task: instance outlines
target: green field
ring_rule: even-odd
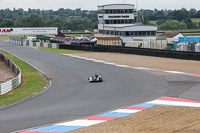
[[[192,22],[196,23],[200,22],[200,18],[191,18]]]
[[[157,21],[156,20],[154,21],[150,21],[150,24],[155,25],[157,25]]]
[[[69,50],[60,49],[50,48],[39,47],[38,49],[43,50],[44,50],[56,53],[65,54],[79,53],[91,53],[89,52],[83,51]]]
[[[0,106],[3,106],[17,102],[34,95],[38,93],[43,90],[47,83],[46,79],[35,69],[26,63],[22,61],[8,53],[1,50],[0,51],[1,52],[3,53],[8,57],[21,69],[22,73],[22,82],[20,86],[16,89],[15,89],[7,94],[0,96]]]
[[[8,35],[3,35],[5,36],[0,36],[0,39],[7,40],[9,40],[9,37]],[[10,35],[10,36],[15,37],[24,37],[24,35]],[[30,36],[36,36],[34,35],[28,35],[25,37]]]

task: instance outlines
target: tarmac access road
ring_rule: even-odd
[[[0,108],[0,133],[7,133],[43,125],[76,119],[93,115],[120,108],[145,102],[156,99],[162,96],[172,96],[177,97],[194,86],[199,84],[199,78],[181,75],[178,75],[159,72],[150,72],[119,67],[77,59],[51,52],[34,49],[29,47],[13,45],[0,40],[0,49],[4,50],[30,63],[45,73],[52,80],[52,84],[48,90],[37,96],[26,100],[20,103],[4,108]],[[88,76],[92,75],[96,72],[102,74],[105,82],[99,83],[89,83],[87,80]]]

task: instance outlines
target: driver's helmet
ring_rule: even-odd
[[[95,73],[95,77],[98,77],[98,75],[99,74]]]

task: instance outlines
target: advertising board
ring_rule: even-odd
[[[0,28],[0,35],[57,35],[58,33],[58,28],[56,27],[30,27],[28,28]]]

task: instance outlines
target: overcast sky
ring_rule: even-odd
[[[0,9],[3,9],[8,8],[12,9],[15,7],[16,9],[21,8],[22,8],[25,10],[29,9],[27,8],[36,9],[44,9],[46,10],[51,9],[56,10],[60,8],[68,9],[66,8],[73,9],[80,8],[83,10],[97,10],[97,5],[112,4],[124,3],[124,2],[128,4],[135,4],[136,6],[136,0],[0,0]],[[200,0],[138,0],[138,9],[179,9],[184,8],[189,9],[194,8],[198,10],[200,10]]]

